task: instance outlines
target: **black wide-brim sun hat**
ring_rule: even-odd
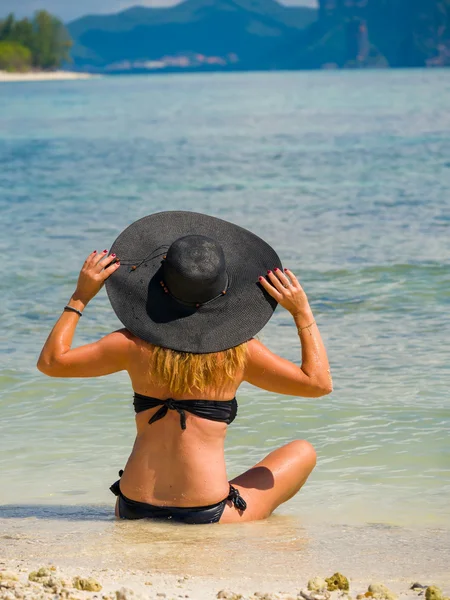
[[[263,289],[258,278],[277,267],[282,269],[281,261],[271,246],[250,231],[224,220],[198,213],[183,211],[169,211],[149,215],[132,224],[120,234],[112,246],[111,252],[117,255],[121,266],[106,280],[106,288],[110,302],[118,318],[131,333],[154,345],[179,351],[199,354],[220,352],[244,343],[256,335],[268,323],[278,303]]]

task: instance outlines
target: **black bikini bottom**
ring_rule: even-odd
[[[110,488],[113,494],[119,497],[119,503],[118,510],[120,518],[125,519],[142,519],[146,518],[164,520],[170,520],[177,522],[191,524],[203,524],[218,523],[224,511],[227,501],[231,501],[238,510],[245,511],[247,507],[245,500],[240,496],[239,491],[230,484],[230,491],[228,496],[222,501],[212,505],[199,507],[167,507],[157,506],[132,500],[124,496],[120,490],[120,481],[116,481]]]

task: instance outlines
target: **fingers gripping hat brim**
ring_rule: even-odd
[[[259,237],[247,230],[224,220],[198,213],[183,211],[171,211],[153,214],[138,220],[122,232],[112,246],[111,251],[119,257],[121,267],[105,281],[108,297],[118,318],[131,333],[144,340],[158,346],[191,353],[210,353],[222,351],[248,341],[264,327],[274,312],[277,302],[264,290],[259,282],[259,276],[276,267],[282,268],[281,262],[275,251]],[[171,244],[180,237],[193,234],[207,236],[217,241],[223,247],[228,278],[228,286],[225,294],[197,307],[182,304],[165,292],[162,286],[162,260]]]

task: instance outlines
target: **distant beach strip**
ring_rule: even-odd
[[[77,80],[82,80],[100,76],[86,73],[82,73],[66,71],[18,72],[14,72],[0,71],[0,83],[5,82],[21,82],[44,81],[54,81]]]

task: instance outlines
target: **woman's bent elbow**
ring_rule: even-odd
[[[323,387],[321,391],[322,391],[321,396],[323,396],[331,394],[333,391],[333,385],[331,384],[327,384],[327,385]]]
[[[50,363],[47,362],[41,358],[39,358],[39,359],[36,366],[39,371],[44,374],[51,377],[55,376]]]
[[[323,382],[317,383],[314,387],[315,393],[315,397],[322,397],[331,394],[333,390],[333,385],[331,381],[325,381],[327,382]]]
[[[37,370],[41,372],[42,373],[47,375],[47,367],[43,361],[39,360],[38,361],[36,365]]]

